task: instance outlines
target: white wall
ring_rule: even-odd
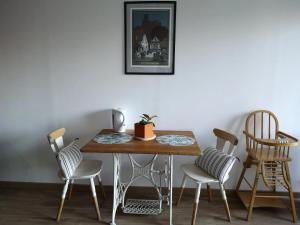
[[[120,106],[127,109],[129,124],[133,124],[141,113],[159,114],[156,125],[160,129],[193,130],[202,148],[213,143],[212,128],[217,127],[232,131],[240,137],[238,156],[245,158],[242,131],[246,114],[250,111],[260,108],[272,110],[279,117],[282,129],[300,138],[299,116],[300,112],[299,74],[300,68],[300,1],[294,0],[198,0],[178,0],[176,36],[176,68],[174,76],[136,76],[124,75],[123,1],[119,0],[102,1],[96,0],[83,1],[79,0],[0,0],[0,101],[1,105],[0,122],[0,180],[13,181],[58,182],[56,174],[56,162],[47,144],[46,135],[49,131],[62,126],[67,128],[67,141],[76,136],[81,138],[82,145],[100,130],[111,126],[109,109]],[[300,191],[300,176],[299,172],[300,149],[296,148],[293,152],[294,159],[291,165],[295,191]],[[104,184],[112,184],[112,155],[96,155],[104,160]],[[175,157],[175,185],[179,185],[182,175],[179,168],[181,163],[194,161],[192,157]],[[237,165],[228,187],[233,188],[241,169],[241,165]]]

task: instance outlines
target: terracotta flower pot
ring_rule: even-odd
[[[144,124],[135,123],[135,136],[141,138],[150,138],[154,136],[153,129],[153,124],[151,123],[143,125]]]

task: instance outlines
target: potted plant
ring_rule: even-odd
[[[155,138],[155,134],[153,132],[153,127],[155,127],[155,125],[152,121],[153,118],[157,117],[156,115],[152,116],[150,116],[147,114],[142,114],[141,118],[143,118],[137,123],[135,123],[135,137],[142,140],[151,140]]]

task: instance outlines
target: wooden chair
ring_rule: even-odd
[[[253,207],[276,207],[281,208],[286,206],[279,200],[283,196],[276,193],[276,187],[279,185],[284,187],[289,193],[290,204],[292,213],[292,221],[296,223],[296,212],[288,164],[291,159],[289,154],[290,152],[290,147],[298,145],[298,140],[291,136],[280,131],[279,130],[279,123],[277,118],[272,112],[265,110],[259,110],[251,113],[247,116],[244,133],[246,138],[246,150],[248,155],[246,160],[236,188],[237,193],[248,211],[247,216],[247,220],[250,221],[252,216]],[[245,176],[245,171],[253,165],[256,165],[255,179],[252,185]],[[270,189],[270,192],[257,193],[257,185],[260,177],[262,177],[265,186]],[[240,187],[243,180],[250,187],[251,191],[240,191]]]
[[[96,193],[94,183],[94,178],[97,176],[103,200],[105,198],[105,194],[100,175],[102,168],[102,160],[88,160],[82,159],[84,160],[80,160],[80,164],[75,168],[71,176],[68,176],[67,177],[60,164],[60,169],[58,173],[59,177],[65,182],[62,195],[60,204],[57,215],[57,222],[59,222],[64,202],[65,197],[68,189],[69,184],[71,183],[69,190],[68,200],[69,198],[70,200],[72,192],[74,180],[89,179],[96,209],[98,220],[101,220],[100,213]],[[59,154],[65,147],[63,137],[65,133],[65,128],[61,128],[51,132],[47,136],[50,145],[53,152],[55,153],[57,158]],[[76,142],[80,139],[76,138],[71,144],[76,144],[73,146],[77,147]],[[79,154],[81,155],[78,147]]]
[[[177,203],[177,206],[179,206],[183,193],[186,181],[186,178],[190,178],[198,184],[196,190],[191,223],[193,225],[195,224],[200,194],[202,184],[207,184],[208,195],[209,197],[209,202],[211,199],[211,192],[209,184],[212,183],[219,183],[220,189],[221,194],[223,199],[227,217],[228,221],[232,221],[231,220],[230,212],[224,187],[224,183],[228,180],[230,171],[232,169],[233,163],[227,170],[223,180],[219,180],[214,177],[210,175],[200,168],[194,164],[186,164],[181,166],[184,173],[184,175],[179,196]],[[215,128],[213,131],[217,138],[216,149],[221,152],[225,153],[227,155],[232,155],[238,143],[238,140],[236,136],[225,131]],[[228,141],[229,145],[226,152],[225,146]]]

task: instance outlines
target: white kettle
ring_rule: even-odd
[[[112,109],[112,120],[113,130],[116,132],[124,132],[126,131],[125,116],[125,110],[121,109],[122,108]]]

